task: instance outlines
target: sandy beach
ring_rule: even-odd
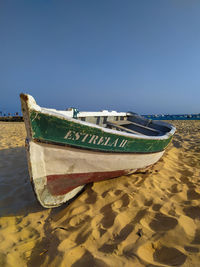
[[[92,184],[87,185],[85,190],[72,202],[55,209],[44,209],[37,202],[30,183],[24,144],[26,135],[24,123],[14,123],[0,122],[0,267],[39,266],[84,267],[95,266],[99,267],[114,266],[137,266],[200,266],[200,121],[175,121],[171,122],[177,127],[177,132],[162,159],[148,171]]]

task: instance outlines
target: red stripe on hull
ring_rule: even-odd
[[[60,175],[51,175],[47,176],[47,185],[49,192],[53,195],[61,195],[65,194],[69,192],[75,188],[81,185],[87,184],[88,183],[100,181],[116,177],[130,173],[131,170],[120,170],[116,171],[106,172],[101,172],[81,173],[68,174]]]

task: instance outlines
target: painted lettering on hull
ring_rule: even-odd
[[[105,137],[96,135],[88,134],[71,130],[69,130],[64,137],[64,139],[68,140],[77,141],[84,143],[100,146],[118,148],[116,147],[123,148],[128,144],[128,140],[124,139],[120,140],[119,138],[111,137]]]

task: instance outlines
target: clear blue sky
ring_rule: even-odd
[[[141,114],[160,113],[200,113],[200,0],[83,0],[47,0],[0,0],[0,109],[13,112],[20,110],[19,93],[24,92],[33,95],[41,106],[64,109],[72,105],[82,110],[94,110],[109,109],[121,111],[134,111]]]

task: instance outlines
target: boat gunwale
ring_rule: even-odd
[[[172,130],[169,131],[164,134],[159,136],[154,136],[140,135],[124,132],[111,129],[100,126],[93,123],[82,121],[60,113],[56,110],[52,110],[41,107],[36,103],[34,98],[31,96],[27,94],[21,94],[20,96],[22,100],[26,102],[27,104],[29,115],[32,111],[36,112],[41,113],[45,115],[56,117],[65,120],[78,124],[90,127],[91,128],[96,128],[106,133],[113,134],[119,136],[123,136],[135,139],[159,140],[166,140],[170,138],[175,133],[176,129],[173,125],[164,122],[158,121],[152,123],[166,127]],[[126,112],[128,113],[123,113],[127,116],[131,116],[132,112]],[[117,113],[109,115],[111,116],[115,115],[115,117]],[[137,118],[142,116],[136,114]],[[107,115],[103,115],[103,111],[101,116],[109,116]],[[119,115],[117,116],[120,116],[120,112]]]

